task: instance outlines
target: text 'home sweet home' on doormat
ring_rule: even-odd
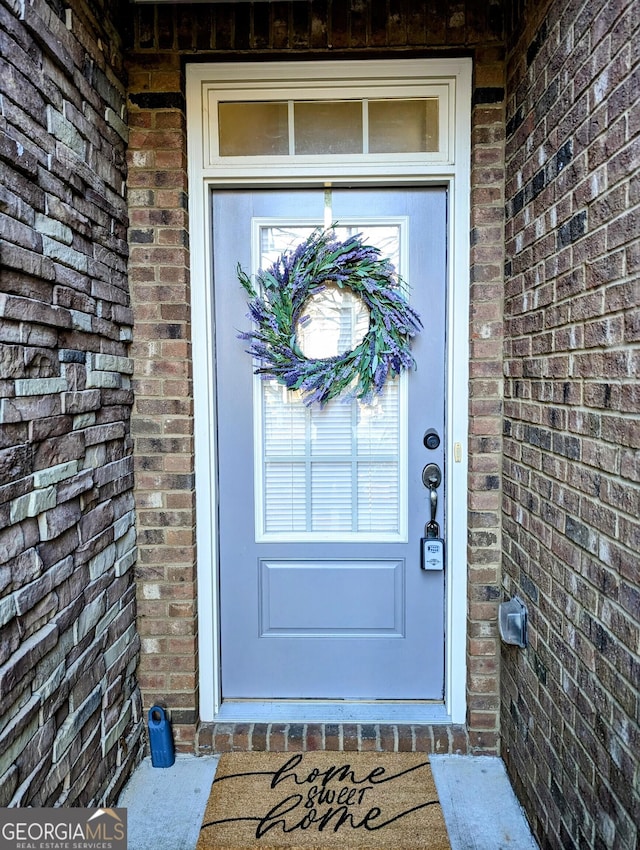
[[[324,850],[329,847],[344,850],[451,850],[427,755],[422,754],[383,753],[307,752],[303,753],[228,753],[221,758],[203,819],[197,850]]]

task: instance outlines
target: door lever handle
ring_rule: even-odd
[[[429,464],[436,469],[429,470],[427,466],[423,472],[423,481],[429,489],[430,511],[431,516],[430,520],[425,526],[425,535],[421,540],[421,568],[426,571],[444,571],[444,542],[440,537],[440,529],[436,518],[438,497],[437,488],[441,480],[441,472],[437,464]]]
[[[430,539],[439,538],[440,533],[439,526],[436,519],[438,498],[437,491],[442,479],[442,475],[440,467],[435,463],[429,463],[424,468],[422,474],[423,485],[429,489],[430,511],[430,520],[425,526],[425,538]]]

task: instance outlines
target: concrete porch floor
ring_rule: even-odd
[[[499,758],[446,755],[430,755],[432,768],[449,834],[452,850],[539,850],[532,836],[522,810],[512,790],[503,763]],[[128,850],[195,850],[202,818],[218,762],[218,756],[199,757],[178,755],[172,768],[153,768],[150,758],[145,758],[121,793],[118,806],[128,809]]]

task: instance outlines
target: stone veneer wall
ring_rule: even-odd
[[[130,275],[134,313],[135,406],[133,420],[140,557],[137,572],[141,646],[140,683],[147,706],[158,700],[170,708],[178,748],[192,749],[199,717],[192,384],[190,328],[189,239],[201,236],[189,233],[184,80],[184,62],[300,58],[399,58],[406,56],[472,55],[474,59],[472,198],[472,305],[469,323],[471,338],[469,520],[468,571],[468,746],[474,751],[496,751],[499,744],[499,647],[496,620],[500,589],[501,538],[502,290],[504,255],[504,57],[501,3],[475,0],[463,4],[449,1],[370,2],[282,2],[136,7],[128,57],[130,137],[129,155]]]
[[[120,39],[109,20],[114,8],[108,3],[0,0],[0,321],[0,806],[86,806],[112,803],[142,748],[141,701],[135,676],[139,647],[136,631],[133,565],[136,559],[132,445],[129,433],[132,361],[128,357],[132,320],[126,275],[128,222],[125,195],[127,129]]]
[[[554,2],[549,4],[519,3],[527,14],[515,31],[508,66],[505,328],[506,350],[504,501],[504,587],[508,595],[518,593],[530,608],[530,648],[502,652],[502,753],[542,848],[637,848],[640,815],[640,557],[640,391],[638,381],[640,370],[640,20],[637,1],[625,0]]]

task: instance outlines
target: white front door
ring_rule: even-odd
[[[430,514],[429,494],[421,476],[426,463],[445,465],[446,190],[437,188],[342,189],[331,192],[331,218],[338,223],[338,238],[359,231],[393,261],[410,287],[410,300],[425,324],[412,346],[417,369],[389,383],[372,404],[336,399],[323,408],[305,406],[299,398],[277,383],[255,378],[253,362],[238,334],[249,329],[246,296],[236,276],[238,262],[246,271],[268,266],[284,250],[300,243],[324,219],[326,194],[319,189],[223,190],[212,196],[218,478],[221,682],[223,699],[442,700],[444,684],[444,572],[421,570],[420,541]],[[445,475],[438,491],[438,522],[444,528]],[[438,449],[426,448],[424,434],[434,428],[441,440]]]

